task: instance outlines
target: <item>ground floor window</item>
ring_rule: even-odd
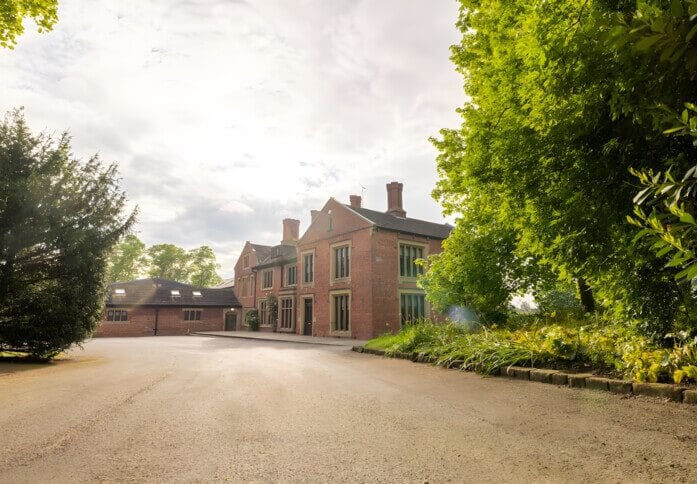
[[[294,310],[293,303],[293,298],[280,298],[280,328],[282,329],[291,330],[293,327],[293,314]]]
[[[258,313],[259,320],[259,324],[262,325],[266,326],[270,324],[270,322],[266,320],[268,319],[267,313],[268,315],[267,306],[267,302],[264,300],[259,302],[259,315]]]
[[[188,309],[183,311],[184,321],[200,321],[201,319],[202,310],[198,309]]]
[[[402,293],[400,296],[400,310],[402,323],[423,319],[425,316],[425,298],[423,294],[415,293]]]
[[[107,321],[116,322],[124,322],[128,321],[128,314],[127,310],[111,309],[107,309],[106,319]]]
[[[350,294],[346,293],[332,295],[332,331],[339,332],[346,332],[350,331]]]

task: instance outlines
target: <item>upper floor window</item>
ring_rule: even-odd
[[[343,246],[333,248],[333,255],[334,269],[333,274],[335,279],[346,278],[350,277],[350,249],[348,244]]]
[[[128,321],[128,314],[127,310],[109,309],[106,315],[106,320],[112,322],[124,322]]]
[[[286,282],[286,286],[295,286],[297,282],[297,270],[295,265],[291,265],[293,266],[286,266],[285,271],[286,279],[285,284]]]
[[[273,287],[273,270],[268,270],[263,272],[262,277],[263,277],[262,282],[262,289],[268,289]]]
[[[249,268],[249,256],[248,254],[243,257],[243,268],[245,269]]]
[[[423,274],[423,267],[416,265],[415,261],[418,259],[423,259],[424,250],[422,246],[409,245],[405,244],[400,244],[400,255],[399,253],[400,260],[399,264],[400,268],[400,276],[403,277],[415,278],[419,275]]]
[[[308,253],[303,255],[303,283],[310,284],[314,282],[314,253]]]

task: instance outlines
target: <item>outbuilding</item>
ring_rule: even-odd
[[[179,282],[157,278],[151,278],[111,284],[109,286],[102,324],[97,329],[94,336],[138,336],[183,335],[198,331],[212,331],[233,330],[238,325],[237,316],[241,308],[232,287],[222,288],[200,288]]]

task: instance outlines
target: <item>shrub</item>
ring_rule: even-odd
[[[420,324],[407,326],[398,334],[381,336],[368,342],[366,347],[384,349],[387,354],[403,352],[435,357],[438,364],[446,366],[455,361],[463,361],[462,368],[486,374],[494,373],[500,368],[515,365],[523,365],[537,367],[560,367],[589,365],[596,369],[620,373],[626,378],[638,381],[673,381],[677,383],[688,381],[697,381],[697,337],[691,340],[685,332],[672,336],[675,342],[671,348],[663,348],[658,342],[644,336],[638,330],[617,324],[593,325],[576,327],[553,325],[517,330],[483,328],[476,332],[452,323],[440,325],[427,322]]]
[[[245,321],[251,331],[259,331],[259,326],[258,309],[253,309],[246,312],[245,317]]]

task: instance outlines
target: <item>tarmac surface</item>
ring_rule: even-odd
[[[0,363],[0,482],[159,481],[453,482],[697,482],[697,406],[498,378],[484,378],[478,375],[350,352],[350,348],[269,341],[191,336],[179,337],[108,338],[92,340],[66,360],[47,365]]]

